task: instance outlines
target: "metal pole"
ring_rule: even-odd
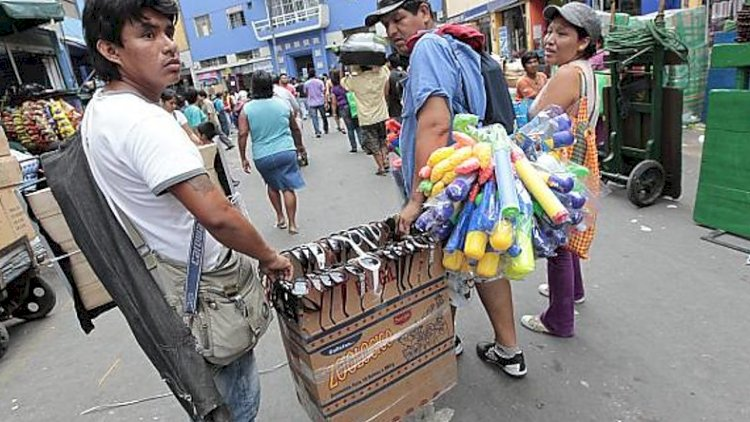
[[[6,40],[6,42],[4,42],[5,49],[9,57],[9,60],[14,71],[15,76],[20,87],[23,83],[19,72],[12,52]]]
[[[270,6],[269,3],[275,0],[266,0],[265,4],[270,25],[271,29],[272,41],[272,67],[275,73],[279,74],[278,67],[277,50],[277,46],[275,32],[275,28],[272,3]]]

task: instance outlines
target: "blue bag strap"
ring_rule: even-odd
[[[194,315],[197,310],[198,293],[202,272],[203,260],[205,249],[205,228],[197,221],[194,222],[192,233],[190,247],[190,251],[187,262],[187,273],[185,289],[184,314],[188,315]]]

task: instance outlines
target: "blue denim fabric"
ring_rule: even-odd
[[[230,364],[220,369],[214,377],[216,386],[230,410],[234,422],[253,422],[257,415],[260,403],[260,380],[253,352],[251,351]]]

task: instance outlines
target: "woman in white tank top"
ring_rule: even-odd
[[[581,98],[585,96],[587,100],[587,109],[590,128],[595,128],[598,116],[597,103],[597,90],[593,71],[587,60],[596,53],[596,43],[601,33],[600,23],[594,11],[583,3],[573,2],[562,7],[548,6],[544,11],[544,16],[548,23],[548,27],[544,42],[546,63],[558,66],[557,71],[537,97],[530,108],[530,118],[551,105],[559,105],[572,117],[577,117]],[[524,315],[521,320],[523,326],[533,331],[563,337],[571,337],[574,333],[574,304],[584,302],[583,285],[579,257],[567,249],[559,248],[556,257],[548,258],[548,284],[541,285],[539,289],[540,293],[550,298],[549,308],[539,315]]]

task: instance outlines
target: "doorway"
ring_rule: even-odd
[[[295,67],[296,69],[298,79],[307,79],[308,73],[308,69],[314,69],[314,62],[312,54],[305,54],[307,55],[298,56],[294,58]]]

